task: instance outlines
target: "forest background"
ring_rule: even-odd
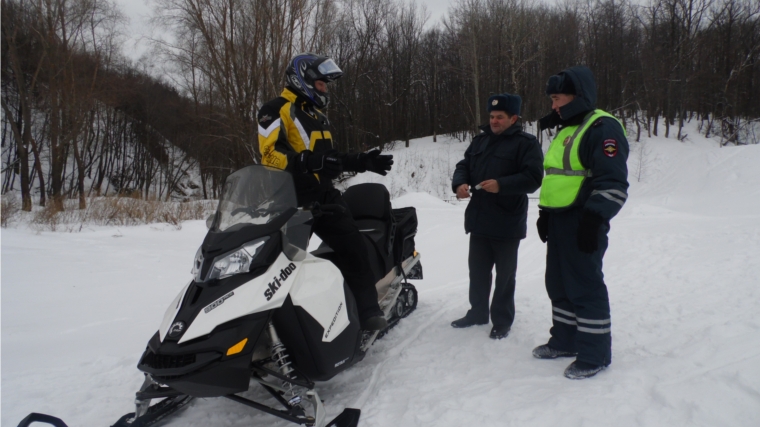
[[[137,61],[125,55],[126,21],[122,10],[112,0],[2,0],[2,187],[4,211],[8,193],[19,194],[20,210],[31,211],[34,203],[56,212],[65,210],[67,199],[79,200],[74,208],[85,209],[91,196],[124,195],[146,199],[217,198],[227,174],[258,161],[256,113],[260,105],[281,93],[287,61],[296,53],[310,51],[333,57],[345,73],[332,87],[328,111],[339,150],[360,151],[430,135],[453,135],[465,141],[486,121],[485,100],[494,93],[519,93],[523,99],[523,119],[530,124],[548,112],[549,104],[544,93],[546,78],[569,66],[583,64],[593,69],[598,85],[598,106],[624,120],[631,141],[656,134],[664,120],[665,137],[685,140],[684,122],[699,121],[698,131],[723,145],[760,143],[760,3],[756,0],[650,0],[642,4],[626,0],[572,0],[550,5],[531,0],[455,0],[439,22],[427,22],[428,12],[409,1],[389,0],[152,0],[155,35],[149,39],[149,52]],[[198,179],[184,180],[192,170]],[[540,134],[544,144],[551,134]]]

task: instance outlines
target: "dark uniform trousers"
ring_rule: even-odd
[[[511,327],[515,316],[515,308],[514,297],[518,250],[520,239],[498,240],[471,234],[470,238],[468,259],[470,284],[469,289],[469,299],[472,308],[467,313],[467,318],[479,323],[487,323],[489,318],[489,299],[491,291],[492,271],[495,264],[496,274],[493,299],[490,306],[490,318],[494,326],[504,326]]]
[[[325,215],[314,219],[313,232],[331,247],[338,257],[337,264],[356,300],[358,310],[362,320],[374,316],[383,314],[378,305],[378,296],[369,259],[369,254],[365,239],[352,217],[350,212],[339,191],[332,189],[324,193],[319,202],[323,204],[338,204],[346,208],[344,213],[337,212],[332,215]]]
[[[608,245],[607,234],[610,228],[603,224],[599,233],[598,249],[590,255],[579,251],[577,243],[577,231],[582,209],[576,208],[567,211],[550,213],[547,245],[546,288],[552,303],[553,326],[550,331],[551,337],[548,343],[551,347],[560,350],[578,352],[577,360],[596,365],[608,365],[611,361],[610,307],[607,289],[603,280],[602,259]]]

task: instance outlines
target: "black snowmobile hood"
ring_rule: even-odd
[[[560,114],[563,121],[567,121],[578,115],[596,109],[597,90],[593,74],[589,68],[584,66],[574,66],[560,72],[559,75],[563,75],[571,80],[575,88],[575,99],[566,105],[560,108]]]

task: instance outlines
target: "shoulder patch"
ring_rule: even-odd
[[[604,154],[608,157],[612,158],[616,156],[618,151],[618,144],[616,140],[614,139],[606,139],[603,143],[603,148]]]
[[[603,117],[599,117],[593,124],[592,127],[596,127],[601,125],[603,121]]]
[[[259,118],[259,123],[263,123],[262,124],[272,120],[272,118],[270,115],[266,114],[263,115],[263,116]]]

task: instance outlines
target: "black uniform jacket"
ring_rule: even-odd
[[[582,138],[578,150],[579,158],[583,166],[592,172],[592,176],[584,181],[575,203],[569,208],[559,209],[560,211],[575,208],[583,208],[595,213],[608,221],[620,211],[627,199],[628,179],[627,160],[629,153],[629,145],[623,129],[619,122],[612,118],[602,117],[590,126]],[[576,89],[576,98],[570,103],[560,109],[563,119],[557,120],[560,127],[580,124],[588,113],[596,108],[596,85],[591,71],[587,67],[579,66],[566,69],[562,73],[571,79]]]
[[[259,148],[262,155],[262,164],[290,172],[293,176],[299,206],[307,205],[319,200],[324,193],[334,188],[332,180],[307,171],[300,154],[306,150],[319,154],[334,148],[328,118],[308,100],[285,87],[280,96],[264,104],[258,112],[258,130]]]
[[[527,194],[533,192],[540,187],[543,176],[543,154],[536,137],[523,131],[521,126],[518,122],[499,135],[494,135],[488,125],[481,127],[482,133],[475,137],[465,153],[465,158],[457,163],[452,182],[452,189],[455,193],[458,186],[465,183],[471,185],[472,197],[465,211],[465,232],[481,236],[496,239],[522,239],[526,237],[526,226],[528,203]],[[476,185],[488,179],[495,179],[499,184],[499,193],[492,193],[475,189]]]

